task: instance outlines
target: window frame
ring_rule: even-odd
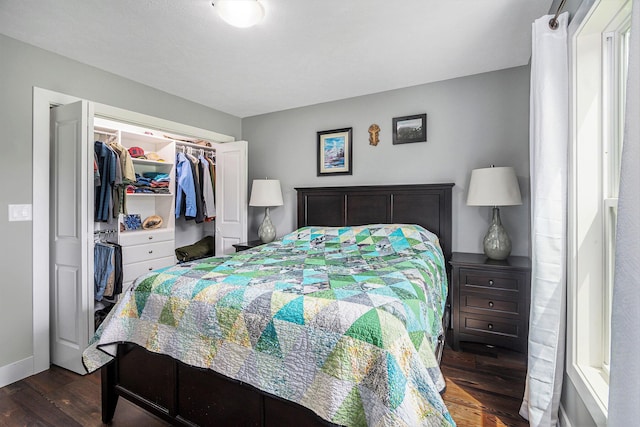
[[[628,52],[628,30],[630,26],[631,0],[626,0],[595,1],[571,39],[571,130],[568,227],[567,373],[596,424],[605,424],[607,416],[610,345],[610,308],[615,256],[615,225],[619,176],[619,164],[624,118],[624,89],[626,85],[626,62],[620,61]]]

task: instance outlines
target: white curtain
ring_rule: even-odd
[[[532,269],[530,322],[528,352],[528,368],[524,398],[519,413],[528,420],[531,426],[556,426],[563,378],[566,320],[566,238],[568,147],[568,65],[567,32],[568,13],[559,15],[559,27],[553,31],[549,26],[550,16],[545,16],[533,22],[530,100],[530,149]]]
[[[640,421],[640,235],[640,69],[640,0],[634,0],[632,6],[632,22],[629,54],[624,143],[622,155],[621,178],[619,193],[616,244],[616,260],[612,307],[611,358],[608,415],[608,425],[612,427],[638,425]]]

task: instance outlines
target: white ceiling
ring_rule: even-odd
[[[254,28],[240,29],[227,25],[216,14],[210,0],[0,0],[0,32],[8,36],[170,93],[239,117],[245,117],[527,64],[530,58],[531,22],[549,11],[551,0],[263,0],[266,18]]]

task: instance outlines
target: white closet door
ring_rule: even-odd
[[[93,272],[93,254],[88,254],[93,247],[88,228],[93,225],[89,207],[93,205],[93,185],[89,186],[89,165],[93,164],[93,147],[88,144],[88,136],[92,134],[92,109],[86,100],[51,109],[51,130],[50,221],[50,256],[51,356],[52,363],[80,374],[86,373],[82,363],[81,356],[93,332],[93,280],[89,280],[89,272]]]
[[[216,233],[215,238],[216,256],[235,252],[233,244],[247,241],[247,211],[248,207],[247,190],[248,169],[247,154],[247,141],[236,141],[216,145],[216,182],[215,186],[216,194]]]

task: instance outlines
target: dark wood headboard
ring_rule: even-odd
[[[418,224],[439,236],[441,248],[447,261],[451,259],[452,243],[452,183],[440,184],[392,185],[368,186],[326,187],[295,188],[297,192],[298,218],[298,228],[309,225],[342,226],[382,223],[395,223]]]

